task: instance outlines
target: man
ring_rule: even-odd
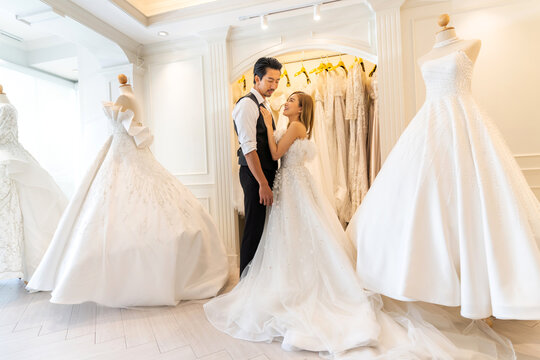
[[[240,169],[239,175],[244,194],[245,226],[240,248],[240,274],[253,258],[255,254],[263,232],[266,215],[266,206],[272,205],[273,200],[272,187],[278,164],[273,159],[269,148],[266,127],[259,106],[265,106],[270,112],[270,107],[265,98],[271,96],[278,86],[280,78],[282,64],[275,58],[264,57],[257,60],[254,66],[254,85],[250,92],[238,101],[233,111],[232,115],[240,146],[237,152]]]

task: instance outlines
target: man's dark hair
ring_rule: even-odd
[[[267,68],[269,68],[277,70],[281,70],[282,66],[282,64],[276,59],[272,57],[262,57],[257,60],[253,69],[254,77],[253,81],[255,85],[255,75],[259,76],[259,79],[261,79],[265,76],[267,72]]]

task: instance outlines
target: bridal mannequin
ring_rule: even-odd
[[[118,79],[121,84],[119,88],[121,93],[114,104],[122,106],[121,111],[132,110],[134,113],[134,118],[133,120],[135,124],[140,126],[142,125],[141,116],[142,113],[138,102],[137,101],[131,85],[127,81],[127,77],[123,74],[118,75]]]
[[[3,87],[4,86],[0,85],[0,103],[3,103],[10,104],[10,102],[6,95],[3,91]]]
[[[464,51],[473,64],[478,56],[481,46],[481,41],[476,39],[470,40],[463,40],[457,37],[456,32],[454,27],[449,27],[447,26],[450,20],[449,14],[443,14],[439,16],[438,23],[442,28],[436,35],[436,42],[432,50],[423,56],[419,58],[418,62],[420,66],[425,62],[431,60],[442,57],[460,50]]]

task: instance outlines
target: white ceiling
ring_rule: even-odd
[[[23,46],[22,42],[26,42],[34,40],[42,40],[51,36],[51,35],[35,29],[30,26],[19,21],[15,18],[15,14],[10,12],[6,10],[0,10],[0,31],[5,33],[14,35],[22,40],[20,45]],[[5,41],[6,38],[10,39],[8,35],[0,35]]]
[[[259,15],[269,14],[268,19],[270,26],[282,26],[290,20],[303,22],[312,21],[313,5],[322,0],[16,0],[0,0],[0,47],[4,46],[4,53],[9,47],[19,49],[19,53],[29,53],[38,49],[57,48],[64,44],[76,44],[93,49],[94,54],[101,50],[111,52],[110,46],[117,46],[103,36],[116,32],[115,41],[122,41],[134,51],[141,44],[145,45],[152,44],[163,46],[175,40],[192,38],[210,30],[228,27],[235,29],[245,28],[249,31],[262,31],[259,26]],[[75,62],[76,57],[72,54],[68,56],[59,51],[56,59],[27,60],[27,65],[74,81],[77,77]],[[369,11],[365,0],[342,0],[329,4],[323,4],[321,8],[322,22],[326,19],[337,21],[331,18],[333,10],[345,6],[355,6],[355,14],[359,6]],[[55,20],[28,25],[16,19],[16,15],[29,20],[51,12]],[[161,37],[156,34],[160,31],[165,31],[170,34],[166,37]],[[287,11],[303,5],[307,8]],[[94,27],[99,34],[84,25]],[[21,41],[10,38],[12,34]],[[252,19],[240,20],[247,17]],[[2,35],[4,31],[8,36]]]
[[[249,26],[260,23],[257,16],[273,12],[317,3],[321,0],[217,0],[187,1],[114,0],[69,0],[142,45],[185,38],[210,30],[226,26],[236,27]],[[131,5],[136,2],[147,3],[165,3],[192,4],[175,10],[171,10],[155,15],[147,16]],[[302,14],[312,14],[313,8],[309,7],[304,9],[289,11],[269,16],[269,22]],[[341,0],[336,3],[321,5],[321,12],[323,20],[326,10],[354,4],[365,4],[365,0]],[[159,31],[167,31],[170,35],[165,38],[157,35]],[[247,20],[240,20],[240,17],[255,16],[255,18]]]
[[[68,80],[77,81],[78,79],[78,61],[77,57],[66,57],[68,58],[63,58],[44,62],[33,64],[32,67],[43,71],[47,73],[56,75]]]
[[[19,54],[18,59],[18,64],[39,70],[43,72],[74,81],[79,77],[76,71],[77,65],[76,49],[72,44],[61,37],[44,31],[35,27],[24,23],[16,19],[16,14],[26,14],[49,9],[46,5],[27,2],[23,0],[18,0],[20,7],[15,7],[15,1],[8,2],[0,0],[0,46],[6,51]]]
[[[144,15],[148,17],[173,11],[216,1],[217,0],[125,0],[129,3],[136,8]]]

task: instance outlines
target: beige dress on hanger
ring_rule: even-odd
[[[338,71],[329,71],[327,74],[327,81],[325,101],[325,109],[327,124],[327,135],[330,159],[332,159],[332,171],[334,182],[334,193],[336,204],[336,209],[340,220],[343,224],[349,220],[348,216],[350,205],[347,188],[346,165],[346,145],[347,143],[344,126],[344,116],[345,112],[344,105],[344,94],[346,85],[344,76]]]
[[[369,158],[367,143],[368,132],[367,109],[367,98],[365,82],[365,74],[360,65],[356,63],[349,73],[347,92],[347,105],[346,118],[349,119],[350,132],[348,176],[349,184],[349,191],[351,202],[351,208],[350,219],[367,193],[369,187],[368,174],[368,156]]]
[[[381,167],[381,155],[380,140],[378,98],[378,86],[377,73],[375,72],[372,76],[368,91],[370,103],[369,106],[369,127],[368,148],[369,158],[368,162],[369,176],[369,185],[372,185]]]

